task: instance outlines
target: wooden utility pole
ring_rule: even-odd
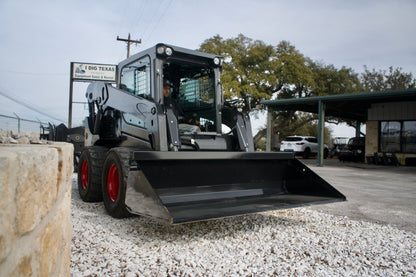
[[[140,43],[141,43],[141,39],[137,40],[131,40],[131,37],[129,32],[128,37],[128,39],[123,39],[118,37],[120,36],[117,36],[117,40],[119,41],[123,41],[127,43],[127,58],[129,58],[130,54],[130,44],[136,44],[136,45]]]

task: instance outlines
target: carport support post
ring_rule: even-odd
[[[272,125],[272,121],[273,113],[270,107],[267,107],[267,127],[266,144],[266,152],[271,152],[272,134],[272,129],[273,129]]]
[[[356,123],[355,130],[355,135],[356,137],[360,137],[361,135],[361,122],[357,121]]]
[[[317,166],[323,166],[324,146],[324,137],[325,117],[325,104],[324,104],[321,99],[318,104],[318,145]]]

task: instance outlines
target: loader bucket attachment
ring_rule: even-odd
[[[132,168],[128,179],[126,197],[126,206],[133,213],[148,216],[162,220],[172,224],[176,224],[232,216],[265,211],[340,201],[345,201],[346,197],[312,171],[291,153],[253,153],[231,152],[132,152],[133,160],[137,162],[137,169]]]

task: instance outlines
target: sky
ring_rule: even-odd
[[[81,62],[117,64],[126,58],[126,44],[116,40],[117,36],[125,39],[130,32],[132,39],[142,39],[142,44],[131,47],[131,53],[135,53],[162,42],[196,50],[205,40],[218,34],[224,38],[232,38],[242,34],[255,40],[260,40],[271,45],[276,45],[283,40],[288,41],[308,58],[338,67],[351,67],[357,74],[364,71],[364,65],[377,70],[386,69],[390,66],[400,67],[416,76],[416,38],[414,31],[416,24],[416,1],[383,1],[352,0],[348,1],[298,0],[289,1],[273,0],[261,0],[253,1],[239,0],[219,1],[177,0],[87,1],[83,0],[61,1],[0,0],[0,114],[56,123],[68,120],[69,71],[71,62]],[[80,124],[87,113],[83,104],[74,104],[73,124]],[[74,101],[84,102],[86,83],[74,83]],[[334,136],[354,136],[353,128],[331,126]],[[254,131],[265,124],[264,115],[253,119]],[[33,111],[11,100],[10,97],[33,108],[39,112]]]

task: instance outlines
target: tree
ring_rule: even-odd
[[[236,97],[243,98],[247,96],[251,96],[256,104],[263,99],[270,99],[276,92],[278,98],[297,98],[310,96],[315,85],[314,76],[311,65],[311,60],[302,54],[292,45],[287,41],[282,41],[275,47],[258,40],[255,41],[241,34],[235,38],[223,39],[219,34],[204,41],[201,45],[199,50],[205,52],[216,54],[224,57],[223,72],[221,77],[225,92],[225,98],[228,99]]]
[[[224,40],[221,36],[217,35],[204,41],[201,45],[199,50],[223,56],[224,60],[222,79],[223,86],[225,91],[224,95],[226,99],[251,97],[254,101],[254,104],[258,104],[261,99],[269,99],[273,92],[273,88],[272,84],[274,80],[274,76],[270,71],[270,60],[275,54],[273,47],[268,45],[261,41],[255,41],[240,34],[237,38]]]
[[[416,80],[411,73],[402,72],[403,69],[401,67],[395,68],[391,66],[386,70],[381,70],[377,71],[374,69],[370,70],[364,65],[365,72],[361,74],[360,79],[365,91],[379,91],[396,90],[414,88],[416,87]]]
[[[297,98],[314,96],[333,95],[359,92],[365,90],[366,85],[385,83],[387,87],[395,88],[404,83],[408,86],[416,84],[412,75],[404,74],[398,69],[390,68],[389,72],[366,71],[361,77],[350,68],[344,67],[338,69],[333,65],[326,65],[321,62],[316,62],[305,56],[288,41],[282,41],[276,46],[268,45],[261,41],[252,39],[240,34],[236,38],[224,39],[219,34],[204,41],[198,50],[224,56],[223,72],[221,76],[225,99],[252,97],[254,104],[258,104],[263,99],[269,99],[274,97],[278,99]],[[279,131],[282,136],[290,135],[296,133],[300,135],[315,135],[313,131],[317,116],[293,111],[281,111],[275,113],[275,119],[273,123],[273,129]],[[255,142],[265,135],[267,130],[263,129],[254,138]]]
[[[276,81],[275,91],[278,91],[278,98],[298,98],[310,96],[310,92],[314,87],[313,73],[309,65],[309,59],[302,54],[292,45],[286,41],[281,41],[276,47],[276,55],[271,64],[272,72]]]
[[[312,92],[310,96],[340,95],[338,94],[354,93],[363,91],[363,88],[360,82],[359,75],[354,72],[351,68],[343,67],[341,69],[337,69],[333,64],[326,65],[321,62],[316,62],[310,61],[309,63],[314,76],[315,85]]]
[[[361,85],[359,75],[354,72],[353,69],[344,66],[340,69],[338,69],[332,64],[327,65],[322,62],[317,62],[311,61],[309,63],[314,74],[315,87],[311,93],[311,96],[340,95],[341,94],[363,92],[363,86]],[[326,117],[326,122],[329,122],[335,124],[345,123],[355,128],[355,121],[347,120],[339,118],[330,117]]]
[[[302,54],[292,45],[287,41],[282,41],[275,47],[258,40],[254,41],[241,34],[235,38],[225,39],[218,35],[204,41],[201,45],[199,50],[223,56],[224,60],[222,76],[221,77],[225,93],[224,92],[225,99],[252,97],[254,104],[258,103],[263,99],[269,99],[275,94],[280,98],[306,97],[310,95],[314,87],[314,75],[309,64],[310,60]],[[311,115],[305,116],[293,112],[283,112],[278,115],[282,123],[273,124],[284,133],[292,132],[310,123],[314,119]]]

